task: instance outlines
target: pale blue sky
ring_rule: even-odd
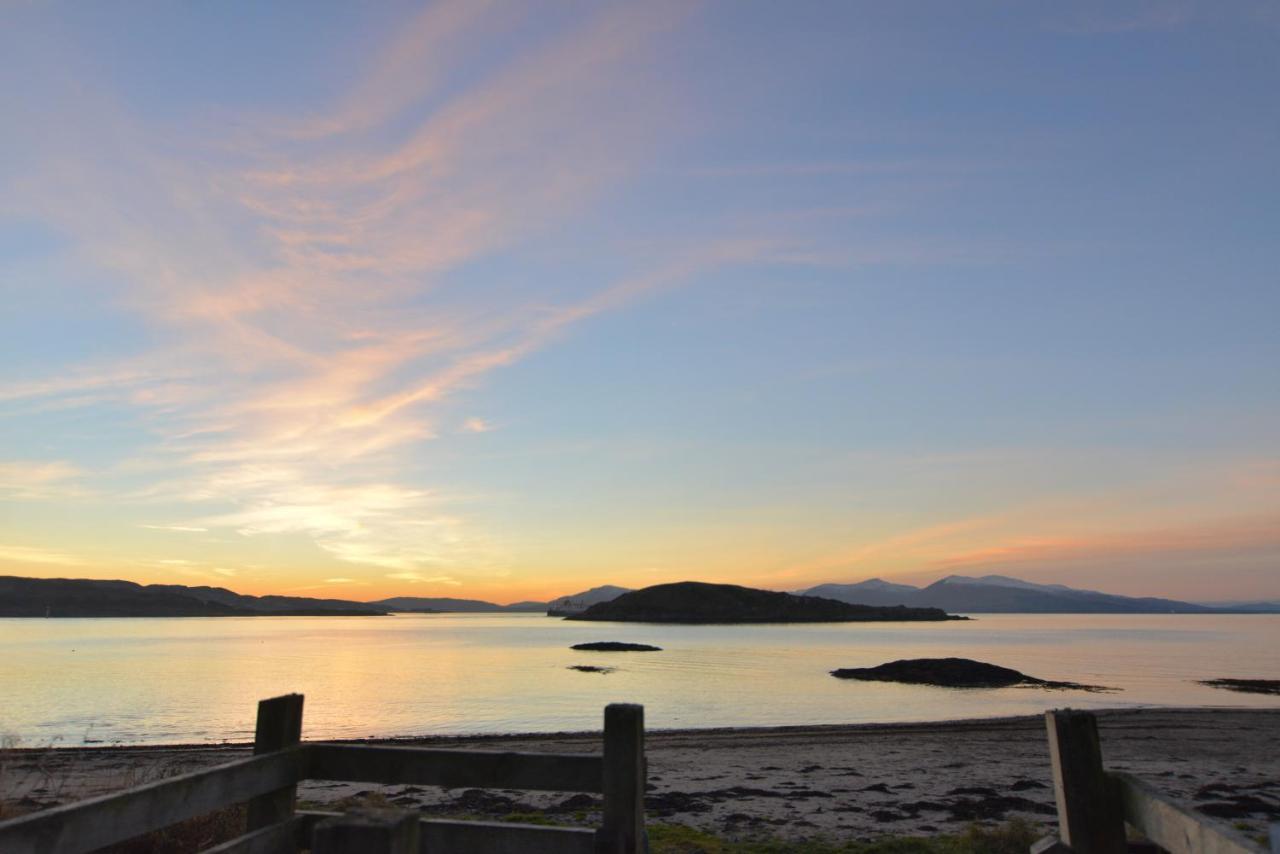
[[[471,4],[0,4],[0,296],[0,572],[213,581],[249,591],[464,592],[503,600],[691,577],[783,588],[884,575],[914,580],[991,571],[1104,589],[1205,598],[1280,596],[1280,11],[1275,2]]]

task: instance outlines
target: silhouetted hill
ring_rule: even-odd
[[[588,590],[555,599],[547,604],[546,612],[550,616],[565,616],[582,612],[592,605],[612,600],[625,593],[631,592],[631,589],[612,585],[602,585]]]
[[[972,577],[951,575],[923,588],[888,583],[875,579],[855,584],[823,584],[804,591],[806,595],[822,596],[846,602],[881,606],[898,604],[916,607],[938,607],[950,612],[977,613],[1185,613],[1238,612],[1243,609],[1211,608],[1196,604],[1154,597],[1129,597],[1071,588],[1060,584],[1039,584],[999,575]]]
[[[951,619],[946,613],[937,609],[875,607],[849,604],[827,599],[761,590],[733,585],[687,581],[644,588],[592,606],[582,613],[565,617],[570,620],[584,620],[671,623],[755,623],[928,620]]]
[[[206,601],[215,602],[248,610],[275,613],[307,611],[312,612],[350,612],[357,611],[384,614],[387,610],[374,604],[347,600],[273,595],[257,596],[236,593],[224,588],[202,586],[190,587],[182,585],[147,585],[145,589],[167,591]]]
[[[336,600],[308,600],[291,597],[243,597],[220,588],[203,588],[203,592],[177,585],[140,585],[129,581],[78,579],[37,579],[6,576],[0,578],[0,617],[155,617],[309,615],[377,615],[385,613],[362,603],[340,603]],[[272,609],[260,604],[271,599],[287,600],[288,607]],[[259,607],[231,604],[228,597],[254,601]]]

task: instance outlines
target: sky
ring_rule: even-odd
[[[788,590],[875,577],[915,583],[990,572],[1111,592],[1209,600],[1280,598],[1280,9],[1275,2],[562,2],[67,4],[0,2],[0,574],[220,585],[244,592],[370,599],[399,595],[541,600],[605,583],[636,587],[688,578]]]

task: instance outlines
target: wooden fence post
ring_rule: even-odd
[[[300,744],[304,696],[299,694],[290,694],[260,701],[258,705],[254,747],[254,755],[274,752]],[[252,799],[248,802],[247,819],[247,830],[251,832],[287,819],[294,814],[297,786],[294,784]]]
[[[605,707],[603,765],[603,806],[602,825],[597,838],[597,850],[605,854],[644,854],[649,850],[644,824],[644,801],[646,782],[644,747],[644,710],[641,704],[610,704]]]
[[[1067,710],[1046,711],[1046,719],[1061,839],[1077,854],[1125,854],[1126,838],[1121,806],[1104,773],[1095,715],[1091,713]]]
[[[311,854],[419,854],[419,815],[415,812],[399,810],[370,810],[356,810],[350,813],[321,820],[313,830]]]

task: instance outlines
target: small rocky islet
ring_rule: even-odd
[[[640,643],[634,643],[611,641],[578,643],[570,647],[572,650],[581,651],[612,652],[639,652],[662,651],[661,647]]]
[[[1247,679],[1220,678],[1208,680],[1200,680],[1200,684],[1212,687],[1240,692],[1273,695],[1280,695],[1280,680],[1258,679]]]
[[[1013,669],[965,658],[933,658],[929,659],[903,659],[867,668],[845,668],[831,671],[831,675],[837,678],[867,681],[876,681],[955,688],[981,688],[1026,687],[1063,690],[1110,691],[1114,689],[1071,682],[1045,680],[1025,674]]]

